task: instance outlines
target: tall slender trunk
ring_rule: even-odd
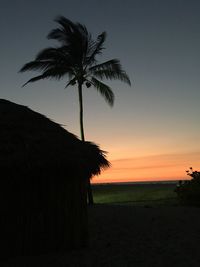
[[[80,127],[81,139],[84,143],[85,140],[83,124],[83,104],[82,89],[82,85],[80,82],[78,85],[79,99],[80,115]],[[88,203],[89,205],[93,205],[94,203],[92,190],[89,176],[87,179],[87,191]]]
[[[81,140],[84,141],[85,141],[84,133],[83,122],[83,105],[82,90],[82,85],[80,82],[78,85],[79,99],[80,115],[80,128]]]

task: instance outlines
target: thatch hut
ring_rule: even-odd
[[[0,224],[0,254],[4,256],[24,255],[52,250],[59,250],[85,246],[88,241],[87,214],[86,186],[88,177],[99,174],[102,168],[110,166],[108,162],[105,158],[104,153],[93,143],[80,141],[77,137],[67,131],[58,124],[54,122],[42,115],[24,106],[16,104],[6,100],[0,99],[0,174],[1,178],[0,183],[0,209],[1,213]]]

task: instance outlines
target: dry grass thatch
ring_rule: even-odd
[[[23,171],[31,169],[34,167],[45,169],[52,168],[52,165],[62,168],[74,173],[85,172],[90,176],[95,175],[100,173],[101,169],[109,166],[109,162],[105,159],[104,154],[95,144],[88,142],[84,143],[63,128],[58,124],[50,120],[43,115],[33,111],[26,107],[1,99],[0,102],[0,141],[0,158],[1,168],[6,168],[10,174],[13,170],[16,176],[15,166],[18,171],[22,167]]]

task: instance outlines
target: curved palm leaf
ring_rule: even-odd
[[[22,87],[23,87],[29,83],[37,81],[43,79],[47,78],[59,80],[65,75],[67,75],[65,74],[71,71],[66,69],[68,68],[66,67],[58,66],[54,66],[50,68],[48,68],[45,72],[44,70],[43,74],[32,78],[25,83]],[[23,71],[25,71],[24,69]],[[25,69],[25,66],[24,67]],[[30,67],[31,69],[31,66]]]
[[[102,80],[105,79],[116,80],[120,80],[130,85],[131,85],[130,80],[128,76],[125,72],[126,71],[121,71],[111,70],[107,69],[109,70],[98,70],[93,72],[93,75]]]
[[[48,78],[43,74],[38,76],[37,76],[33,78],[32,78],[22,85],[22,87],[26,86],[27,84],[33,82],[43,79]]]
[[[78,56],[75,56],[80,59],[82,59],[87,55],[88,45],[89,47],[88,41],[92,40],[91,39],[91,35],[88,32],[86,27],[83,25],[79,23],[74,23],[66,18],[62,16],[59,16],[55,21],[61,26],[58,28],[54,29],[48,34],[47,38],[50,39],[54,39],[58,41],[63,45],[61,46],[67,46],[69,51],[71,47],[71,54],[73,50],[77,52],[73,54]],[[79,62],[80,64],[84,61],[80,60]]]
[[[46,48],[40,51],[36,56],[35,60],[51,60],[49,59],[53,60],[58,61],[59,58],[62,58],[68,55],[67,50],[65,47],[54,48],[50,47],[48,48]]]
[[[92,77],[90,82],[92,83],[92,84],[97,90],[104,98],[107,103],[111,106],[113,106],[114,102],[114,95],[111,89],[108,85],[105,84],[93,77]]]
[[[63,16],[58,16],[55,20],[60,26],[61,27],[51,30],[47,36],[48,39],[54,39],[60,42],[65,45],[66,44],[70,41],[70,37],[72,37],[74,33],[76,33],[77,32],[75,24],[71,21]]]
[[[105,31],[103,32],[99,35],[98,36],[96,41],[91,42],[91,41],[89,42],[90,46],[88,48],[86,60],[85,62],[86,66],[89,65],[91,65],[95,63],[96,61],[96,57],[97,55],[102,53],[103,47],[103,43],[105,42],[106,38],[106,33]]]
[[[69,81],[65,87],[66,88],[71,85],[72,86],[76,84],[76,80],[77,80],[75,76],[73,79],[69,80]]]
[[[24,72],[30,70],[44,70],[44,71],[48,69],[51,65],[52,67],[52,61],[48,60],[44,61],[42,61],[34,60],[36,61],[32,61],[24,65],[20,70],[20,72]]]
[[[111,59],[113,60],[110,60],[101,64],[95,65],[89,68],[89,71],[95,76],[101,79],[111,79],[109,80],[116,79],[120,80],[130,85],[131,85],[130,79],[129,78],[125,71],[122,68],[119,60],[115,59]]]

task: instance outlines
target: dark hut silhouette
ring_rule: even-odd
[[[17,255],[23,255],[54,250],[60,250],[86,246],[88,239],[87,210],[86,183],[88,178],[100,173],[101,169],[110,166],[104,154],[95,143],[81,141],[75,136],[67,131],[58,124],[54,122],[42,115],[24,106],[13,103],[4,99],[0,99],[0,168],[1,172],[0,201],[1,216],[0,227],[0,232],[1,256],[6,257]]]

